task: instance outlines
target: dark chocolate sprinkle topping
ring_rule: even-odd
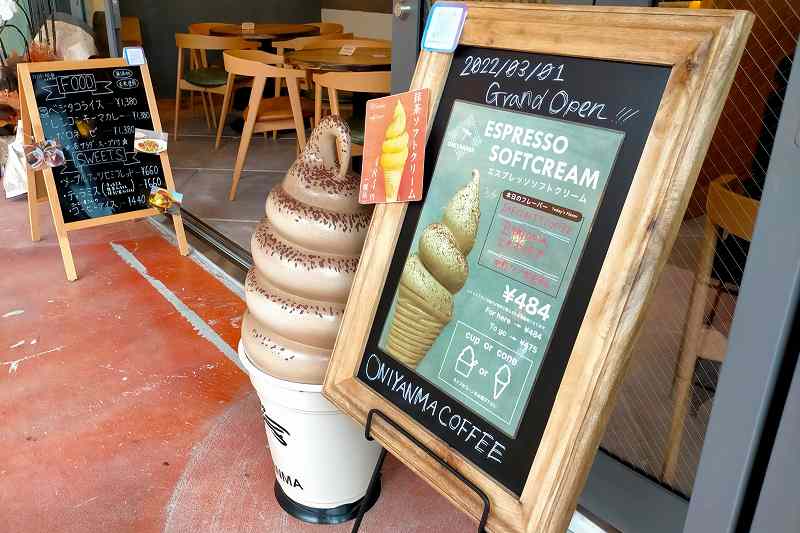
[[[308,270],[330,270],[347,274],[355,273],[359,260],[359,256],[348,256],[328,254],[316,254],[290,244],[277,236],[266,217],[257,227],[253,237],[256,243],[265,255],[290,263],[296,267]]]
[[[343,313],[342,308],[321,302],[314,304],[304,304],[297,301],[285,294],[281,294],[260,284],[253,268],[247,273],[246,284],[246,292],[255,292],[272,303],[279,306],[281,310],[291,315],[313,314],[321,318],[332,317],[341,317]]]

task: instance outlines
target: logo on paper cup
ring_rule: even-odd
[[[277,441],[284,446],[287,446],[286,437],[291,435],[287,429],[267,415],[265,410],[262,405],[262,416],[267,430],[271,432]]]

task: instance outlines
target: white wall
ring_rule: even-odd
[[[344,25],[345,32],[351,32],[360,37],[367,37],[391,40],[392,36],[392,15],[387,13],[378,13],[348,10],[328,9],[321,9],[321,20],[324,22],[336,22]]]

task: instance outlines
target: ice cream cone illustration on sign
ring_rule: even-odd
[[[441,222],[429,224],[421,233],[417,253],[411,254],[406,261],[400,280],[395,307],[386,347],[388,352],[399,361],[413,368],[417,366],[430,349],[447,323],[452,319],[455,294],[459,292],[466,282],[469,272],[467,257],[473,247],[477,233],[480,215],[479,172],[473,169],[471,181],[455,193],[446,206]]]
[[[493,398],[495,401],[500,397],[510,383],[511,379],[510,369],[508,365],[504,365],[496,371],[494,379]]]
[[[380,161],[384,176],[386,202],[396,202],[398,193],[408,153],[409,136],[406,130],[406,113],[401,101],[398,100],[395,106],[392,119],[385,132]]]

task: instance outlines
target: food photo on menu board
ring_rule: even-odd
[[[489,107],[457,99],[453,104],[425,200],[379,342],[380,349],[433,384],[510,437],[514,438],[529,399],[535,397],[534,384],[548,347],[625,134],[619,131]]]

